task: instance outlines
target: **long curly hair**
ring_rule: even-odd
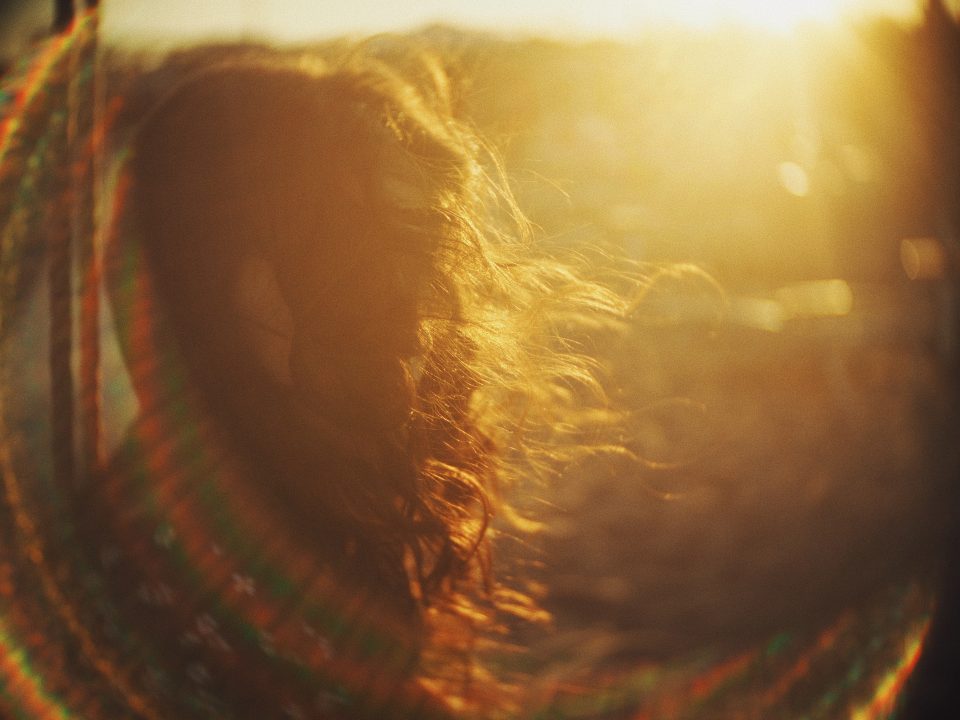
[[[621,296],[537,249],[495,154],[456,113],[448,81],[437,60],[381,39],[322,58],[258,48],[236,51],[180,81],[142,122],[132,142],[129,207],[143,241],[149,269],[180,351],[209,410],[256,471],[252,476],[321,562],[356,588],[377,597],[419,636],[421,670],[447,698],[466,697],[470,678],[479,678],[472,646],[500,609],[531,618],[540,611],[526,592],[499,582],[491,571],[490,522],[500,505],[500,487],[514,478],[548,474],[559,462],[589,448],[582,429],[602,423],[607,410],[594,364],[575,347],[578,329],[617,324],[625,309]],[[261,273],[248,289],[236,288],[251,260]]]

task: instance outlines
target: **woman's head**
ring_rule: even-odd
[[[264,372],[271,380],[291,384],[337,411],[338,424],[397,425],[401,408],[391,397],[406,387],[402,363],[420,352],[419,307],[435,278],[437,256],[445,231],[445,214],[458,204],[473,161],[436,110],[427,108],[416,91],[377,63],[331,71],[276,58],[260,58],[209,68],[176,89],[145,122],[136,142],[133,162],[135,202],[160,288],[181,335],[191,336],[191,353],[201,357],[199,373]]]

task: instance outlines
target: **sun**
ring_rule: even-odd
[[[661,20],[669,24],[691,27],[709,28],[724,25],[744,26],[781,33],[790,32],[805,24],[833,25],[858,15],[879,13],[906,18],[917,12],[919,4],[916,0],[676,0],[662,5]]]
[[[844,3],[840,0],[738,0],[734,2],[728,2],[732,10],[741,13],[743,22],[776,31],[788,31],[805,22],[831,23],[840,19],[844,11]]]

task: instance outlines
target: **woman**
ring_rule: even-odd
[[[131,629],[127,645],[123,676],[144,678],[117,686],[146,708],[219,717],[434,717],[456,712],[494,713],[506,696],[479,667],[475,644],[491,630],[498,609],[529,618],[537,611],[524,592],[493,580],[488,545],[497,485],[516,473],[537,474],[565,455],[554,429],[574,427],[588,395],[599,393],[587,361],[554,342],[558,326],[573,327],[586,316],[607,323],[621,311],[616,296],[531,253],[523,222],[492,154],[453,115],[446,81],[433,62],[416,53],[400,53],[388,64],[367,46],[324,61],[259,49],[234,49],[178,82],[137,127],[123,173],[107,267],[115,317],[140,410],[133,432],[90,493],[85,545],[102,549],[101,625]]]

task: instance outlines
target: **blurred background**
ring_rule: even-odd
[[[625,337],[589,338],[612,397],[631,412],[622,440],[643,462],[599,456],[565,469],[552,486],[515,487],[512,503],[544,525],[536,534],[500,527],[499,554],[507,571],[534,580],[553,619],[548,626],[510,628],[522,654],[495,658],[505,676],[534,676],[525,702],[531,717],[839,718],[932,717],[934,705],[955,707],[956,652],[957,388],[960,341],[960,5],[955,1],[635,2],[350,3],[350,10],[303,2],[144,2],[103,2],[98,53],[106,94],[148,105],[164,84],[137,85],[155,53],[208,41],[271,40],[324,52],[335,37],[399,30],[436,52],[454,78],[458,108],[501,152],[520,204],[550,247],[649,262],[651,282]],[[23,2],[0,13],[0,66],[12,71],[57,21],[57,4]],[[130,411],[122,377],[111,385],[115,438]],[[105,373],[123,372],[106,351]]]

